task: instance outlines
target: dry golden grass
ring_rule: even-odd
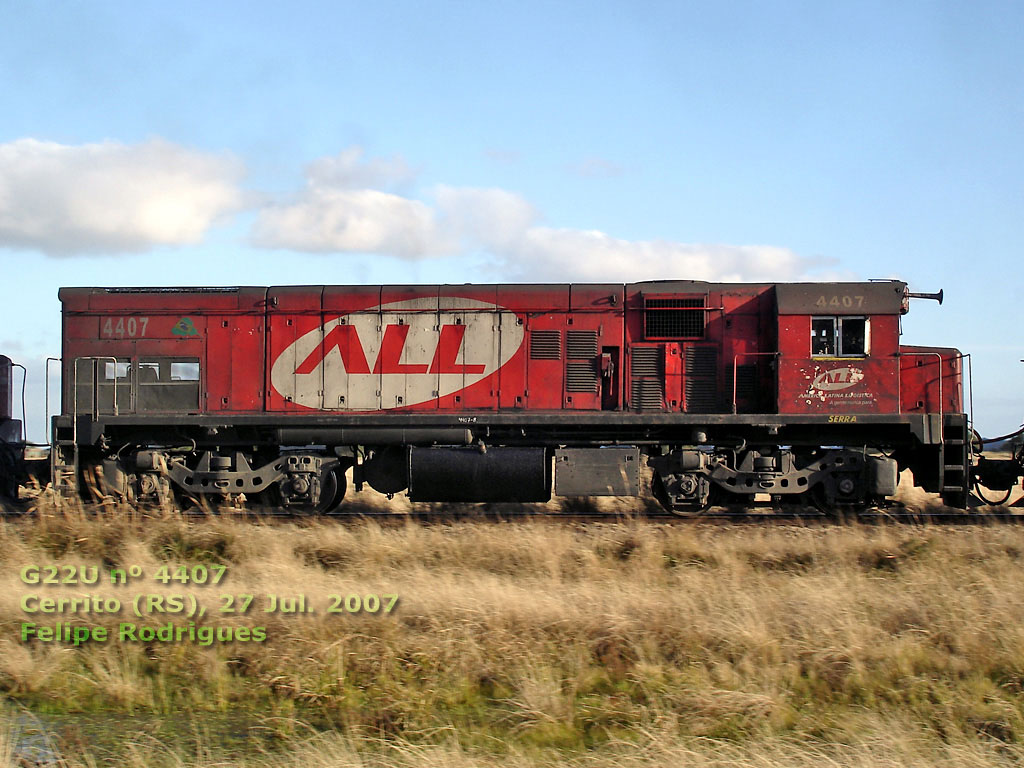
[[[65,749],[68,765],[110,762],[119,765],[445,765],[702,766],[733,765],[1011,765],[1024,759],[1024,531],[1016,528],[806,527],[737,528],[637,523],[571,524],[543,521],[516,523],[395,524],[238,520],[229,516],[196,518],[113,509],[101,516],[78,511],[0,523],[0,693],[61,725],[86,712],[170,722],[181,717],[212,727],[228,715],[273,736],[241,759],[215,735],[166,739],[164,747],[126,728],[118,746],[97,747],[91,735]],[[20,602],[24,594],[126,596],[139,592],[192,594],[209,610],[203,621],[216,626],[266,626],[267,642],[198,646],[192,643],[104,644],[75,648],[19,640],[21,622],[65,621],[112,628],[132,615],[26,616]],[[229,572],[220,586],[163,585],[144,578],[132,585],[35,586],[22,583],[19,573],[26,564],[140,566],[148,576],[165,564],[223,563]],[[218,614],[219,594],[305,595],[316,614]],[[399,594],[391,615],[327,614],[330,594]],[[0,759],[13,741],[9,731],[0,730]],[[187,624],[188,618],[162,617],[146,622]]]

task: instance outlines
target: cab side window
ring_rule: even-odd
[[[200,383],[198,358],[183,358],[156,357],[139,359],[137,366],[137,411],[164,411],[197,410],[199,406],[199,395]]]
[[[816,357],[863,357],[868,355],[868,320],[863,317],[835,316],[833,317],[812,317],[811,322],[811,356]]]
[[[836,356],[836,319],[831,318],[812,318],[811,345],[811,356]]]
[[[866,319],[857,317],[842,317],[840,321],[840,344],[839,355],[844,356],[863,356],[867,355],[866,334]]]

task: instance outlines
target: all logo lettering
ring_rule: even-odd
[[[862,369],[847,366],[820,372],[812,379],[811,390],[828,391],[842,390],[853,386],[865,378]]]
[[[381,305],[338,317],[298,338],[281,352],[271,367],[271,384],[280,395],[309,408],[333,410],[379,410],[416,405],[456,393],[490,376],[500,369],[522,346],[524,332],[514,313],[497,305],[471,299],[426,297]]]

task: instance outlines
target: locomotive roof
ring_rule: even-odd
[[[480,284],[406,285],[401,287],[408,290],[426,289],[491,288],[497,287],[528,292],[575,287],[621,289],[628,295],[685,293],[694,294],[774,291],[779,314],[805,314],[826,313],[837,309],[834,296],[838,301],[838,313],[849,312],[851,307],[844,297],[851,297],[853,308],[863,314],[898,314],[906,311],[907,283],[897,280],[850,282],[803,282],[781,283],[759,282],[730,283],[689,280],[657,280],[623,284],[619,283]],[[206,295],[213,302],[232,301],[231,296],[264,296],[273,291],[296,291],[321,288],[365,290],[376,286],[307,285],[302,286],[170,287],[66,287],[59,290],[59,299],[63,301],[99,296],[126,295],[164,295],[169,296]],[[381,286],[382,289],[397,286]]]

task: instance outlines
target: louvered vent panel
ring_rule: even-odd
[[[530,341],[530,359],[541,359],[554,360],[561,359],[561,333],[557,330],[537,330],[531,332]]]
[[[692,413],[708,413],[720,410],[718,380],[718,351],[716,347],[708,346],[690,346],[685,349],[685,411]]]
[[[663,351],[661,347],[633,347],[631,351],[631,407],[636,410],[659,410],[663,408],[664,399],[663,360]]]
[[[718,410],[718,395],[717,388],[708,386],[706,380],[696,379],[687,379],[685,388],[686,404],[686,412],[693,413],[710,413]]]
[[[637,410],[661,410],[663,406],[664,396],[662,381],[654,379],[633,379],[631,393],[631,406]]]
[[[738,400],[752,402],[756,400],[757,390],[756,386],[757,382],[757,365],[738,365],[736,372],[737,379],[736,384],[736,392]]]
[[[598,391],[599,379],[595,365],[591,360],[586,362],[569,362],[566,366],[566,391],[577,393],[594,393]]]
[[[718,357],[716,347],[708,346],[690,346],[686,348],[685,355],[686,372],[687,376],[716,377]]]
[[[663,376],[662,357],[662,349],[658,347],[633,347],[631,351],[631,372],[633,377],[659,377]]]
[[[597,356],[598,342],[597,330],[569,330],[567,333],[566,345],[567,351],[567,358],[573,359],[586,358],[593,358]]]

